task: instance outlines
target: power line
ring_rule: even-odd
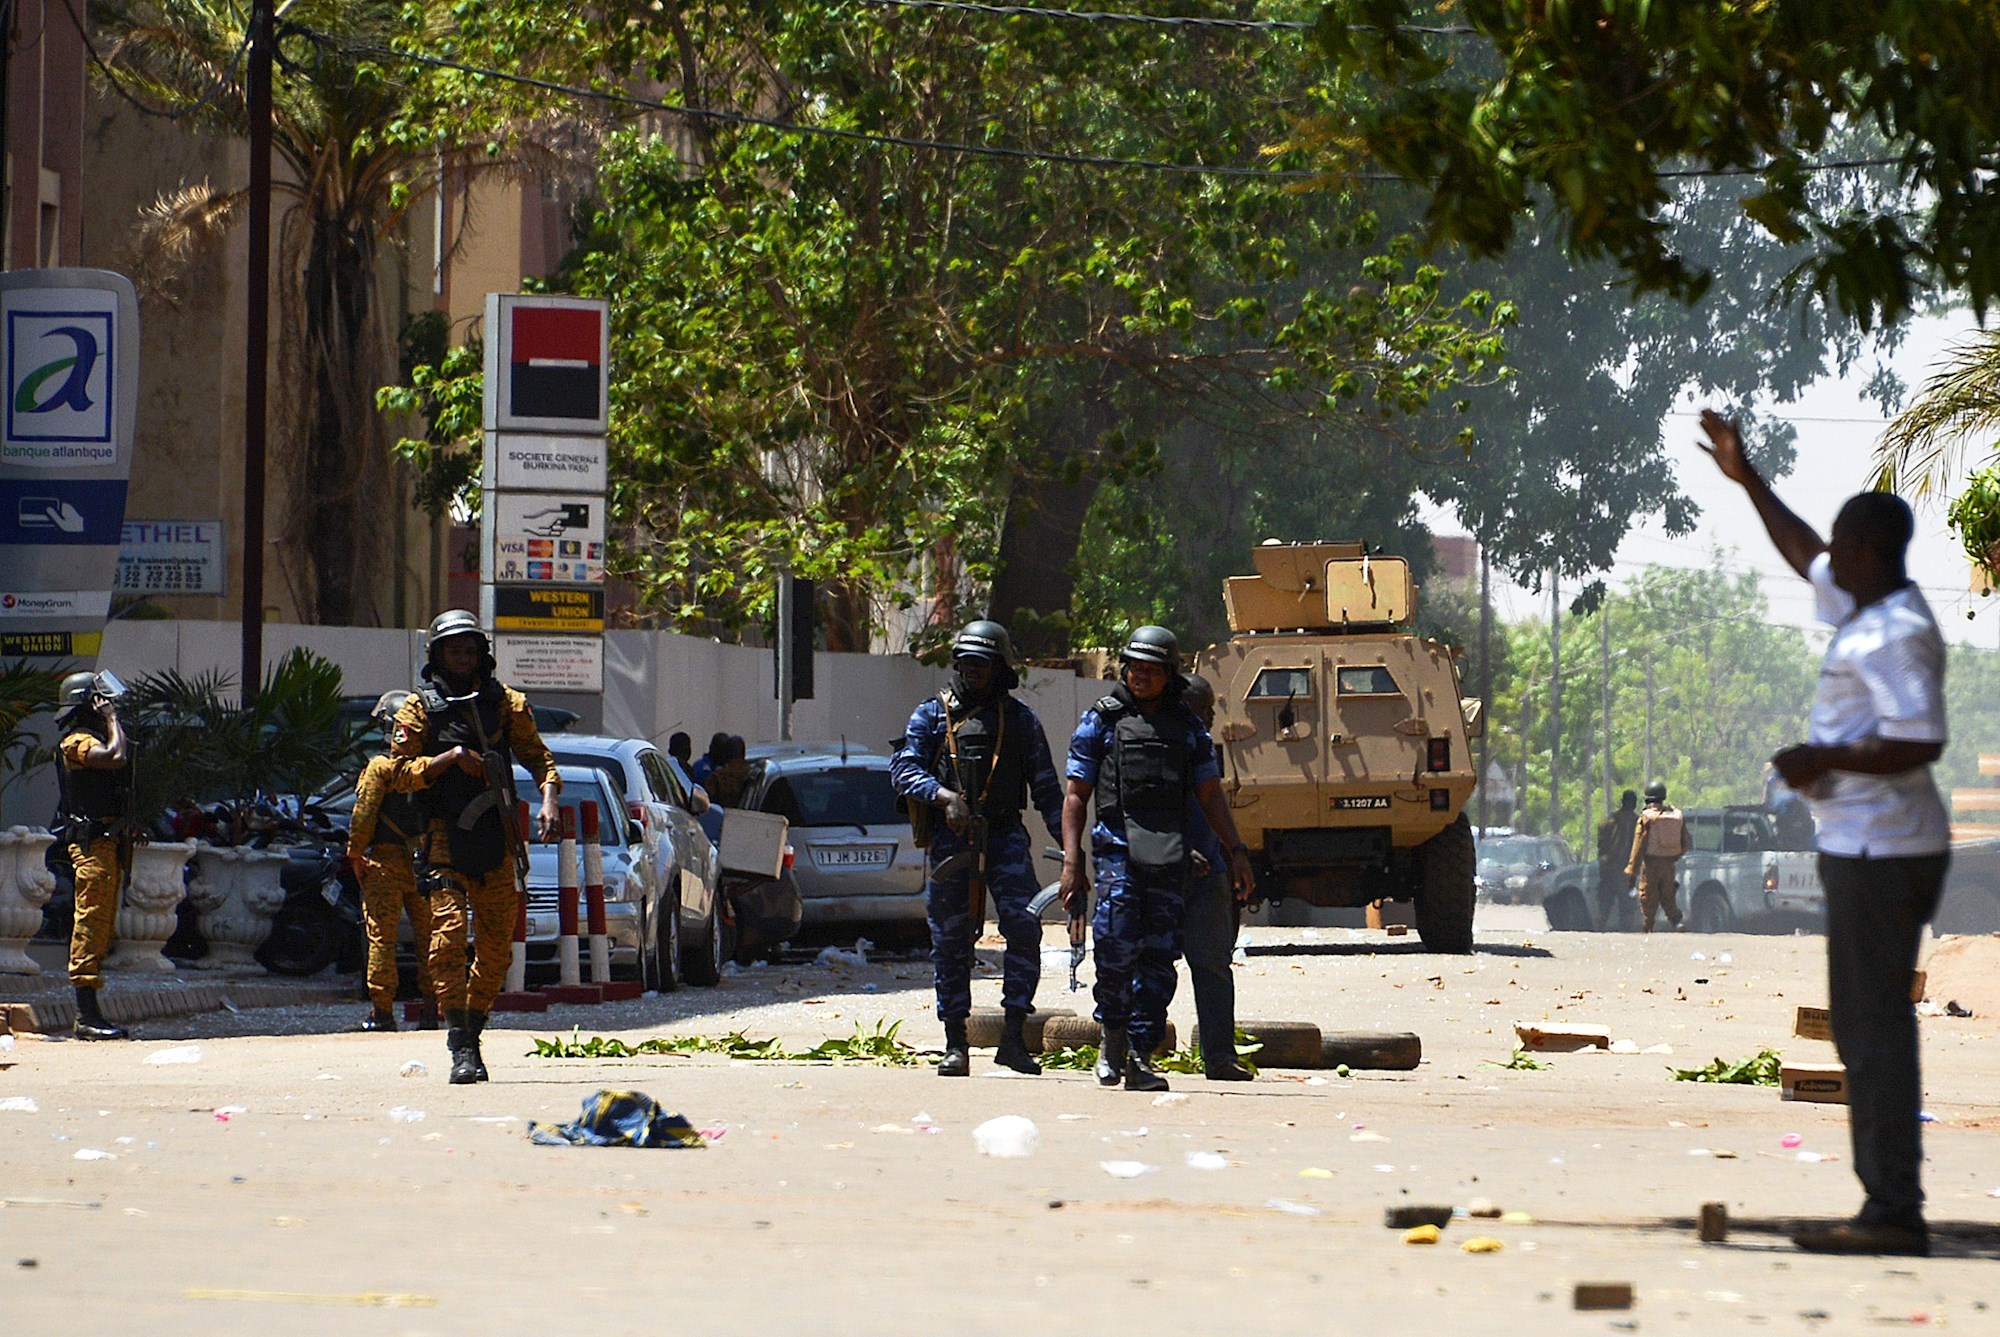
[[[1309,31],[1317,25],[1303,21],[1153,14],[1125,11],[1097,11],[974,2],[970,0],[854,0],[862,4],[901,9],[966,12],[998,17],[1077,21],[1092,23],[1122,23],[1181,29],[1210,29],[1252,31]],[[1417,34],[1444,35],[1475,35],[1480,30],[1467,25],[1396,25],[1388,25],[1389,30]]]
[[[147,116],[170,121],[179,121],[196,114],[211,104],[230,87],[238,65],[250,47],[251,38],[248,26],[221,73],[207,91],[191,105],[175,110],[164,109],[148,105],[134,94],[99,52],[72,0],[63,0],[64,7],[93,63],[105,79],[123,100]]]
[[[810,124],[708,108],[694,108],[628,93],[587,88],[419,53],[339,38],[302,25],[284,24],[287,32],[349,54],[422,65],[515,84],[580,99],[633,107],[722,124],[763,127],[789,133],[865,143],[1019,161],[1029,161],[1095,168],[1150,170],[1190,175],[1290,181],[1320,178],[1335,174],[1303,169],[1273,169],[1108,156],[967,143]],[[1389,182],[1402,179],[1387,173],[1340,174],[1347,178]]]

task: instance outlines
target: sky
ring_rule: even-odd
[[[1720,546],[1727,566],[1760,571],[1773,622],[1816,628],[1809,589],[1772,549],[1748,500],[1695,445],[1702,399],[1690,396],[1661,424],[1661,438],[1683,490],[1702,510],[1695,533],[1671,539],[1657,520],[1626,535],[1609,577],[1618,587],[1648,565],[1707,567]],[[1815,383],[1793,404],[1760,406],[1797,424],[1797,457],[1791,474],[1773,484],[1780,498],[1824,535],[1843,500],[1868,484],[1874,447],[1886,421],[1878,406],[1860,396],[1860,387],[1875,365],[1865,357],[1848,377]],[[1911,577],[1922,586],[1946,638],[1957,643],[2000,647],[2000,594],[1984,599],[1970,588],[1968,560],[1946,525],[1944,511],[1958,481],[1985,462],[1986,450],[1974,443],[1960,460],[1954,485],[1945,496],[1916,506],[1917,531],[1908,557]],[[1978,328],[1969,311],[1914,321],[1901,347],[1888,359],[1913,396],[1949,347]],[[1547,598],[1516,587],[1495,588],[1496,613],[1508,619],[1547,615]],[[1437,516],[1442,533],[1458,530],[1449,517]],[[1735,406],[1718,403],[1713,406],[1728,414]]]

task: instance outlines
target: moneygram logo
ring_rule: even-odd
[[[114,317],[111,311],[64,310],[40,311],[15,308],[6,313],[5,458],[7,462],[48,467],[91,467],[115,463],[113,380]]]
[[[0,592],[0,618],[92,618],[108,616],[110,595],[108,591]]]

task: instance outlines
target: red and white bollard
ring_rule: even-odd
[[[574,808],[564,807],[561,811],[561,829],[558,856],[558,888],[557,895],[559,984],[564,987],[575,987],[581,983],[579,955],[579,879],[576,814]]]
[[[594,985],[610,982],[610,951],[604,899],[604,877],[598,806],[593,800],[580,803],[582,838],[582,876],[590,946],[590,980]]]
[[[526,947],[528,930],[527,895],[525,887],[517,889],[517,904],[510,963],[505,983],[506,993],[517,994],[525,990]],[[528,803],[520,801],[517,810],[518,829],[525,840],[530,831]]]

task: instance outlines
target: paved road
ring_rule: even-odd
[[[709,1057],[557,1062],[525,1056],[533,1034],[777,1034],[797,1043],[897,1019],[910,1039],[934,1044],[925,966],[909,958],[852,969],[802,964],[732,974],[721,988],[512,1022],[490,1037],[491,1084],[450,1088],[438,1036],[350,1034],[358,1006],[270,1009],[149,1024],[137,1044],[94,1046],[22,1039],[0,1077],[0,1097],[28,1097],[37,1112],[0,1111],[0,1306],[9,1334],[87,1330],[432,1333],[622,1330],[1013,1333],[1093,1330],[1509,1333],[1743,1330],[1851,1332],[1923,1320],[2000,1333],[2000,1198],[2000,1019],[1926,1019],[1929,1183],[1942,1256],[1928,1260],[1833,1260],[1796,1254],[1782,1236],[1789,1218],[1842,1216],[1856,1205],[1840,1108],[1780,1103],[1774,1090],[1674,1083],[1665,1068],[1777,1046],[1802,1059],[1829,1047],[1788,1038],[1793,1008],[1823,1001],[1821,942],[1812,938],[1556,935],[1493,913],[1471,957],[1428,956],[1411,940],[1352,930],[1257,930],[1237,971],[1245,1015],[1421,1033],[1427,1060],[1415,1073],[1269,1074],[1246,1088],[1178,1078],[1173,1102],[1099,1089],[1082,1074],[1000,1075],[978,1054],[974,1080],[946,1082],[920,1070],[731,1062]],[[581,1097],[603,1085],[640,1088],[723,1136],[701,1152],[574,1150],[532,1147],[522,1121],[572,1118]],[[1539,1071],[1506,1070],[1517,1019],[1598,1024],[1659,1054],[1556,1054]],[[1480,1198],[1529,1220],[1452,1223],[1438,1246],[1411,1246],[1381,1224],[1384,1207]],[[978,1156],[971,1129],[1001,1113],[1034,1119],[1043,1146],[1023,1161]],[[1578,1280],[1631,1281],[1640,1296],[1631,1314],[1573,1314],[1570,1291]],[[1725,1200],[1739,1225],[1725,1246],[1696,1244],[1689,1220],[1704,1200]],[[199,1063],[155,1066],[147,1056],[192,1042]],[[1497,1254],[1460,1250],[1475,1233],[1501,1240]],[[1101,1167],[1122,1160],[1151,1168],[1124,1180]],[[997,973],[977,983],[978,1002],[997,1002]],[[1043,1001],[1064,1005],[1052,958]]]

